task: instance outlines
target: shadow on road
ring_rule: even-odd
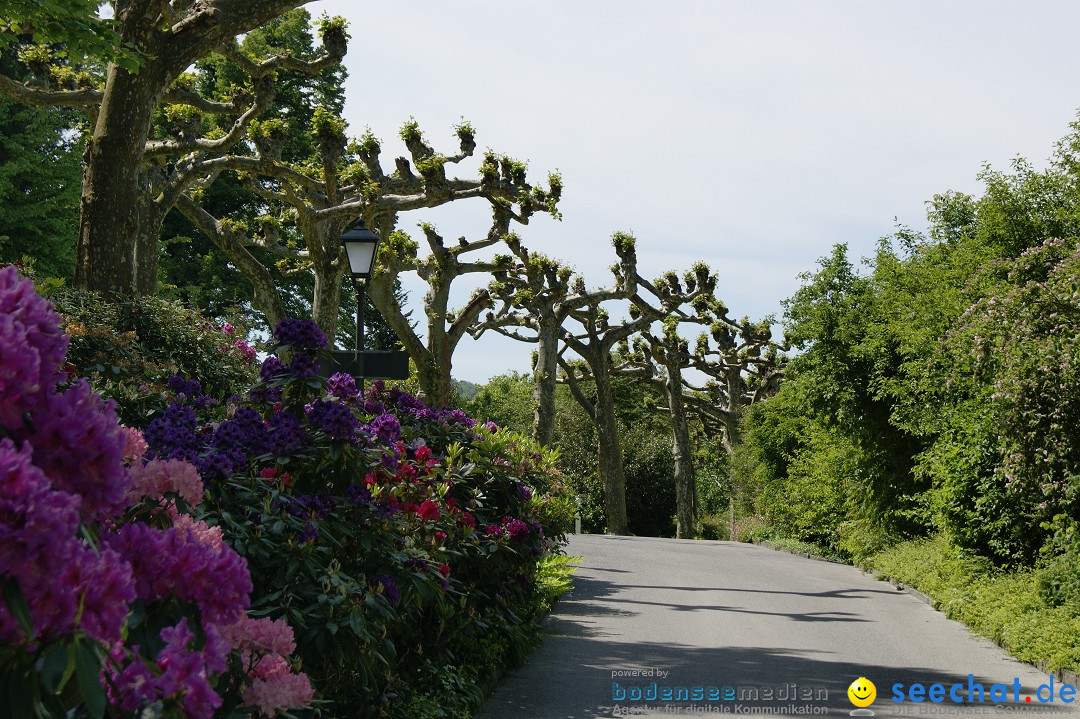
[[[616,716],[617,709],[640,714],[664,714],[664,705],[681,706],[685,715],[689,704],[708,705],[734,713],[736,704],[767,709],[795,704],[828,709],[828,714],[846,716],[853,708],[845,692],[852,681],[864,675],[876,684],[879,698],[872,707],[879,716],[911,715],[992,716],[1018,713],[1043,715],[1063,713],[1064,707],[1013,703],[1011,687],[1008,704],[997,709],[987,693],[995,682],[1011,683],[1013,678],[976,676],[973,681],[983,686],[986,703],[963,706],[951,702],[896,705],[892,700],[894,684],[943,684],[947,689],[958,682],[967,690],[968,673],[948,673],[922,665],[903,668],[860,663],[828,651],[809,651],[791,648],[703,647],[672,643],[641,643],[612,631],[609,619],[640,614],[639,605],[668,607],[673,611],[704,611],[781,616],[800,622],[865,622],[851,611],[799,613],[760,612],[744,607],[697,605],[631,600],[616,595],[629,586],[593,576],[579,576],[571,593],[544,625],[548,634],[543,645],[524,668],[508,676],[485,707],[480,719],[587,719]],[[743,694],[742,700],[708,702],[614,701],[613,694],[636,687],[645,693],[653,682],[662,687],[730,687]],[[779,593],[831,598],[842,601],[882,590],[844,589],[826,592],[775,592]],[[642,584],[640,588],[692,592],[708,591],[763,592],[767,590],[710,589]],[[761,700],[764,688],[772,688],[773,696],[795,696],[795,701]],[[1021,696],[1034,693],[1037,686],[1023,685]]]

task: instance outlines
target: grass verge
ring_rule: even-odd
[[[771,548],[803,556],[841,563],[849,564],[850,560],[837,553],[819,545],[788,538],[770,538],[758,542]]]
[[[931,597],[936,608],[980,634],[993,640],[1018,659],[1052,671],[1063,669],[1080,671],[1080,618],[1071,608],[1050,606],[1040,593],[1037,572],[1033,570],[1003,571],[995,569],[987,562],[967,556],[942,538],[906,541],[872,555],[863,562],[863,566],[916,589]]]

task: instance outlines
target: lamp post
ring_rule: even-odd
[[[358,370],[359,387],[362,393],[364,388],[364,312],[366,284],[372,273],[381,237],[364,226],[363,218],[359,219],[342,234],[340,239],[346,251],[357,299],[356,322],[356,366]]]

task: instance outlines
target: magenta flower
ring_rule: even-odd
[[[10,430],[22,426],[22,414],[42,392],[51,390],[60,379],[69,338],[62,332],[60,319],[49,303],[35,292],[33,283],[20,277],[16,268],[11,266],[0,269],[0,425]]]
[[[113,515],[125,507],[130,478],[122,460],[127,442],[126,433],[118,426],[112,402],[105,405],[82,378],[62,393],[48,394],[32,413],[34,432],[12,432],[13,437],[29,440],[34,449],[34,463],[43,470],[56,488],[82,497],[80,512],[85,519],[95,519]]]
[[[199,606],[204,623],[231,623],[238,621],[248,606],[252,585],[245,560],[226,546],[216,547],[184,528],[158,530],[144,525],[135,524],[122,526],[115,535],[107,537],[108,544],[131,564],[138,598],[148,602],[174,596]]]
[[[438,519],[440,515],[440,509],[438,504],[431,500],[426,500],[420,504],[417,510],[417,514],[427,521],[434,521]]]

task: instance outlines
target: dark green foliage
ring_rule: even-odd
[[[629,531],[635,535],[669,537],[675,536],[676,499],[674,481],[674,463],[670,430],[665,433],[645,423],[627,425],[621,433],[624,449],[624,468],[626,479],[627,514]]]
[[[617,413],[620,424],[627,486],[627,509],[630,533],[644,536],[674,536],[675,493],[671,432],[664,414],[649,409],[659,401],[653,388],[619,377],[616,381]],[[571,395],[568,387],[559,385],[556,392],[557,407],[553,445],[558,448],[557,464],[564,476],[568,492],[580,499],[583,532],[600,532],[604,531],[603,490],[597,471],[596,431],[594,425]],[[527,375],[515,373],[496,377],[481,387],[477,394],[466,406],[468,412],[479,419],[494,421],[498,425],[525,433],[531,430],[534,408],[532,379]],[[582,383],[586,392],[590,392],[591,384]]]
[[[252,350],[246,355],[235,346],[237,334],[227,335],[196,312],[178,303],[149,297],[106,303],[97,295],[62,288],[47,295],[65,321],[65,330],[70,336],[68,360],[77,376],[87,378],[102,398],[114,400],[121,424],[144,427],[150,416],[160,411],[166,402],[164,393],[167,380],[174,375],[199,378],[205,393],[220,400],[242,392],[258,376]]]
[[[1019,660],[1054,671],[1060,668],[1075,670],[1080,668],[1080,627],[1076,606],[1056,606],[1046,601],[1040,590],[1045,575],[1028,569],[1006,572],[994,568],[990,562],[954,546],[940,536],[929,540],[916,540],[905,542],[869,558],[866,564],[890,577],[926,593],[946,615],[968,625],[973,631],[998,643]],[[1075,583],[1075,558],[1071,574]]]
[[[82,171],[76,118],[71,111],[55,108],[44,108],[22,105],[0,98],[0,208],[0,262],[13,262],[30,258],[37,276],[70,279],[74,270]]]

